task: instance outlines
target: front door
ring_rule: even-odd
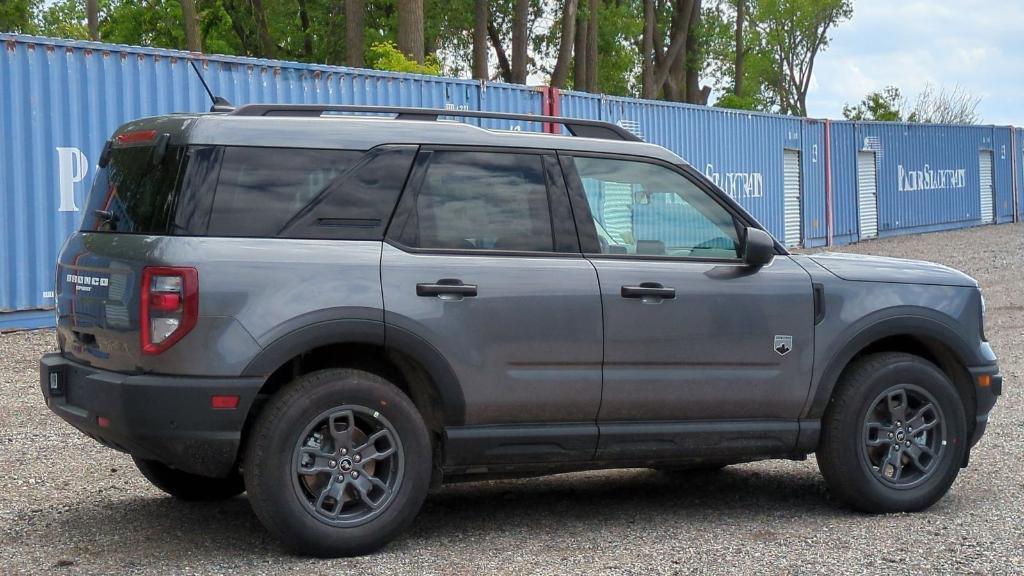
[[[677,166],[621,158],[577,155],[562,162],[571,186],[584,192],[572,197],[587,204],[577,212],[590,215],[591,223],[577,221],[587,256],[598,270],[605,323],[604,386],[599,421],[602,445],[597,458],[654,455],[720,446],[721,442],[748,442],[770,430],[782,444],[795,440],[796,420],[808,394],[813,353],[813,295],[809,274],[786,256],[778,255],[770,265],[751,269],[740,259],[742,229],[733,213]],[[595,243],[585,240],[590,233],[597,237]]]
[[[456,149],[422,150],[382,254],[382,279],[387,339],[398,333],[410,334],[435,347],[451,366],[464,396],[465,421],[446,430],[448,464],[472,464],[591,459],[596,445],[596,418],[601,397],[602,324],[600,295],[595,269],[580,253],[568,201],[555,154]]]

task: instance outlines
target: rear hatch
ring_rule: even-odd
[[[106,146],[84,210],[81,229],[68,239],[59,257],[56,273],[55,293],[59,344],[65,354],[95,367],[113,370],[132,371],[141,369],[142,279],[145,266],[159,259],[160,236],[173,234],[178,224],[175,217],[187,161],[186,149],[176,143],[168,129],[180,134],[183,120],[177,119],[168,126],[168,119],[131,123],[118,131]]]

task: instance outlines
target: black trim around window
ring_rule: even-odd
[[[558,156],[571,203],[582,251],[587,258],[604,259],[646,260],[721,263],[726,264],[743,264],[742,256],[735,258],[708,258],[704,257],[620,254],[605,254],[601,252],[599,239],[583,184],[572,158],[578,157],[601,158],[624,161],[641,162],[660,166],[676,172],[707,194],[733,217],[741,244],[745,237],[745,227],[752,227],[764,230],[763,226],[730,197],[719,189],[698,171],[687,165],[678,165],[658,159],[631,155],[597,152],[560,151]],[[789,255],[788,251],[776,239],[775,244],[776,255]]]

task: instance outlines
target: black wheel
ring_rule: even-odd
[[[225,478],[215,478],[196,475],[177,470],[157,461],[140,459],[133,456],[133,461],[141,473],[155,486],[166,493],[176,498],[189,501],[214,501],[227,499],[235,496],[245,491],[245,486],[241,474],[235,473]]]
[[[919,357],[902,353],[882,353],[863,358],[847,369],[838,385],[823,420],[823,428],[817,455],[819,466],[831,490],[839,499],[856,508],[868,512],[905,512],[921,510],[931,506],[945,494],[957,476],[967,446],[965,413],[961,398],[947,376],[933,364]]]
[[[414,519],[426,495],[431,475],[432,455],[428,431],[415,405],[393,384],[374,374],[352,369],[333,369],[312,373],[296,380],[272,398],[255,423],[247,447],[244,468],[251,505],[265,527],[295,552],[324,557],[350,556],[368,553],[388,543]]]

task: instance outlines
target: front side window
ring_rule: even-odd
[[[585,191],[597,232],[602,253],[607,254],[733,259],[739,257],[739,242],[733,216],[705,192],[679,173],[663,166],[644,162],[591,157],[575,157],[574,162]]]
[[[435,249],[520,251],[552,252],[554,248],[552,223],[541,155],[532,154],[458,151],[433,151],[415,203],[415,209],[401,236],[403,243],[413,247]]]

